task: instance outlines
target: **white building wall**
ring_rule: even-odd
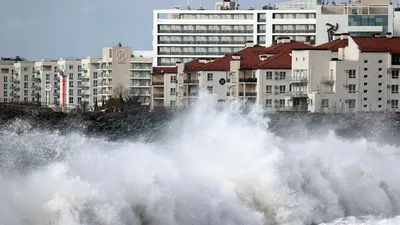
[[[199,74],[199,91],[207,92],[211,94],[216,95],[218,100],[225,101],[227,97],[227,93],[228,89],[227,87],[227,83],[221,85],[219,80],[224,79],[226,82],[228,73],[227,71],[200,71]],[[208,79],[211,78],[213,79]]]
[[[65,107],[69,109],[79,108],[83,108],[85,101],[88,101],[89,94],[88,93],[88,78],[84,79],[82,72],[82,65],[81,67],[82,61],[79,59],[59,59],[58,62],[58,69],[62,71],[66,76],[66,103]],[[82,82],[84,81],[86,85],[87,83],[86,87],[83,87]],[[61,97],[59,93],[59,100]]]
[[[257,78],[257,98],[256,103],[266,108],[267,111],[272,112],[283,110],[288,110],[291,106],[287,96],[290,91],[290,87],[289,82],[291,75],[291,70],[277,69],[263,69],[261,70],[257,70],[256,74]]]
[[[393,21],[394,25],[394,30],[393,35],[396,36],[400,36],[400,11],[394,11],[394,21],[393,19],[394,23]]]
[[[164,107],[169,108],[181,107],[180,106],[178,100],[178,96],[179,88],[177,80],[178,79],[177,74],[173,73],[167,73],[165,74],[164,75]]]

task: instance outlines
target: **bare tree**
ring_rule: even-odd
[[[134,106],[138,106],[142,104],[140,101],[140,95],[139,95],[132,93],[131,89],[129,88],[124,87],[122,84],[118,84],[117,86],[113,88],[113,94],[112,98],[114,99],[118,99],[120,107],[122,108],[126,105]]]

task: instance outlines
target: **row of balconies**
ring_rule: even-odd
[[[250,34],[253,33],[253,30],[159,30],[159,33],[217,33],[221,34],[222,33],[231,34],[242,33],[246,34],[246,33]]]
[[[205,41],[166,41],[162,40],[164,41],[159,41],[158,44],[180,44],[184,45],[185,44],[202,45],[210,45],[217,44],[221,45],[226,44],[238,45],[242,45],[246,42],[245,40],[241,41],[207,41],[209,40]]]
[[[195,55],[211,55],[220,56],[225,55],[231,53],[230,51],[220,52],[169,52],[161,51],[157,54],[160,55]]]
[[[274,32],[272,33],[316,33],[316,30],[281,30],[276,29],[272,31]]]

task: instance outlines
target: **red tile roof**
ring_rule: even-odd
[[[265,47],[258,45],[253,46],[255,47],[249,47],[235,53],[227,55],[225,57],[218,59],[211,63],[207,64],[199,69],[206,71],[230,71],[230,62],[234,55],[240,56],[241,60],[241,69],[250,69],[257,68],[264,62],[260,60],[259,55],[264,54],[269,54],[273,55],[278,54],[284,52],[289,52],[294,49],[308,49],[312,46],[303,43],[292,40],[290,43],[283,43],[275,44],[269,47]],[[278,61],[274,64],[270,64],[270,66],[287,68],[287,63],[291,64],[291,58],[290,61],[284,62]],[[286,55],[283,60],[287,60]]]
[[[382,37],[352,37],[352,38],[358,46],[361,52],[385,52],[396,53],[400,53],[400,37],[394,37],[390,38]]]
[[[339,48],[343,48],[348,46],[348,39],[339,39],[329,42],[316,46],[315,45],[315,49],[324,49],[334,51],[338,51]]]
[[[185,71],[197,71],[207,64],[212,62],[211,60],[215,61],[215,59],[213,58],[197,58],[199,59],[195,59],[186,63],[185,64]],[[203,60],[207,60],[210,61],[206,63],[204,62],[200,62]]]
[[[173,73],[177,73],[177,67],[153,67],[153,74],[158,74]]]
[[[290,50],[285,52],[283,52],[270,57],[268,59],[261,63],[262,64],[258,67],[260,68],[265,69],[291,69],[292,67],[292,59]]]

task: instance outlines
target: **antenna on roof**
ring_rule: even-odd
[[[190,10],[190,0],[187,0],[187,9]]]
[[[198,9],[203,9],[203,0],[200,0],[200,8]]]
[[[237,3],[236,10],[238,10],[240,5],[239,3],[239,0],[237,0],[237,1],[236,5]]]

